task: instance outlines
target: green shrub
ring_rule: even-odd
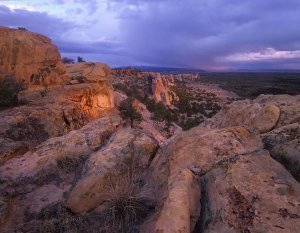
[[[85,62],[83,58],[80,56],[77,57],[77,62],[80,63],[81,62]]]
[[[62,62],[65,64],[74,64],[75,63],[74,59],[66,57],[64,57],[63,59],[62,57]]]
[[[179,126],[182,127],[183,130],[188,130],[199,125],[199,124],[203,122],[203,118],[201,117],[196,117],[194,118],[188,118],[185,120],[181,120],[183,121],[179,122]]]
[[[18,95],[19,92],[26,89],[26,86],[24,82],[16,81],[14,78],[10,76],[6,76],[4,79],[0,80],[0,107],[6,107],[15,106],[19,104]]]
[[[28,30],[24,27],[19,27],[17,29],[22,31],[26,31]]]
[[[133,98],[127,98],[127,99],[121,102],[119,108],[118,108],[121,114],[122,119],[123,119],[130,122],[131,127],[134,127],[134,122],[138,121],[137,122],[142,121],[142,115],[134,108],[132,104],[133,102]]]

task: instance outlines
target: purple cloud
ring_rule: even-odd
[[[86,60],[90,60],[89,57],[98,60],[104,59],[105,62],[106,55],[110,57],[109,59],[114,65],[112,56],[126,56],[127,54],[126,50],[118,43],[113,41],[86,41],[81,38],[78,32],[84,31],[86,26],[81,24],[63,20],[45,13],[16,9],[18,10],[12,10],[7,7],[0,5],[0,16],[2,25],[16,28],[17,27],[24,27],[29,30],[35,32],[46,35],[51,38],[53,42],[59,49],[63,56],[70,56],[74,58],[85,55]]]
[[[124,65],[150,65],[180,67],[207,68],[254,68],[263,66],[267,69],[271,67],[300,69],[299,58],[284,56],[279,58],[275,56],[264,59],[247,59],[251,54],[260,53],[271,47],[276,52],[285,51],[290,54],[296,54],[300,49],[300,34],[298,28],[300,24],[300,0],[242,0],[202,0],[122,0],[92,1],[74,0],[79,6],[69,8],[70,17],[63,20],[47,13],[22,10],[13,11],[6,7],[0,6],[1,25],[12,26],[24,26],[33,31],[50,36],[57,45],[63,54],[83,54],[89,59],[101,60],[109,63],[113,66]],[[50,5],[62,6],[69,6],[67,0],[52,0]],[[246,57],[243,59],[227,59],[238,56]],[[80,19],[76,16],[81,15]]]

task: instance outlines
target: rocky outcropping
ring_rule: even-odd
[[[225,107],[211,119],[203,123],[200,127],[221,128],[235,126],[243,126],[252,130],[256,130],[260,133],[266,148],[270,151],[271,155],[285,166],[298,181],[300,178],[300,150],[299,143],[300,133],[299,129],[300,115],[300,96],[278,95],[261,95],[254,100],[237,101]]]
[[[85,156],[102,147],[108,138],[115,132],[117,127],[121,124],[121,118],[118,116],[111,116],[109,117],[104,117],[89,124],[76,131],[72,131],[64,136],[51,138],[37,147],[33,151],[29,151],[21,157],[12,158],[3,165],[0,169],[0,175],[2,180],[6,180],[7,182],[16,181],[25,177],[34,179],[37,178],[39,173],[44,175],[50,172],[57,172],[57,161],[67,159],[74,160],[78,160],[81,156]],[[13,169],[14,167],[18,167],[18,169]]]
[[[105,145],[111,136],[115,133],[121,122],[120,116],[115,116],[105,117],[95,121],[85,126],[79,130],[71,132],[65,136],[52,138],[37,147],[34,151],[30,151],[20,157],[12,158],[0,167],[0,199],[1,203],[0,214],[1,219],[0,232],[11,232],[21,226],[26,227],[27,223],[30,230],[24,230],[27,232],[44,232],[44,230],[36,227],[29,219],[33,217],[37,224],[39,221],[37,215],[59,203],[63,203],[65,193],[70,191],[74,182],[76,181],[84,162],[90,154],[98,150]]]
[[[286,125],[295,123],[300,122],[300,95],[293,96],[289,95],[260,95],[260,96],[256,98],[253,102],[258,103],[262,105],[269,104],[273,105],[279,108],[280,110],[280,116],[275,128],[278,128]]]
[[[81,83],[87,83],[86,85],[91,88],[97,87],[97,92],[92,94],[94,95],[92,99],[88,100],[92,106],[102,108],[110,108],[114,107],[114,95],[113,88],[111,84],[108,80],[108,76],[110,72],[110,68],[105,64],[101,63],[86,62],[82,62],[77,64],[70,64],[66,66],[68,75],[72,78],[71,82],[72,84]],[[77,89],[82,89],[84,92],[84,88],[82,88],[79,85]],[[74,92],[74,93],[76,97],[76,92]],[[80,94],[77,95],[81,96]]]
[[[73,189],[70,194],[67,201],[67,205],[74,213],[83,213],[102,205],[107,199],[107,193],[105,192],[105,188],[110,178],[124,175],[126,169],[130,169],[130,165],[144,170],[147,168],[149,163],[157,151],[158,146],[158,142],[143,132],[126,128],[119,131],[112,137],[110,142],[107,146],[90,156],[84,168],[84,172],[82,177]]]
[[[24,81],[27,85],[28,89],[19,93],[19,101],[25,104],[21,106],[4,110],[0,112],[0,164],[13,157],[24,154],[27,151],[32,149],[49,138],[63,135],[74,129],[78,129],[91,121],[107,115],[114,107],[114,94],[112,86],[108,80],[108,76],[110,69],[107,65],[99,63],[81,63],[67,66],[68,74],[61,60],[60,55],[57,49],[47,37],[26,31],[11,29],[0,27],[0,76],[10,76],[14,78],[18,81]],[[45,84],[62,84],[66,82],[76,85],[52,85],[48,86]]]
[[[79,82],[77,83],[94,83],[103,82],[101,81],[107,82],[107,78],[110,72],[110,67],[105,64],[97,62],[79,62],[81,63],[73,64],[68,64],[66,65],[67,73],[71,78],[72,80],[77,81]]]
[[[300,122],[300,96],[278,95],[261,95],[253,101],[248,100],[238,101],[226,106],[217,114],[211,119],[203,123],[201,126],[207,126],[213,128],[219,128],[235,126],[244,126],[253,129],[257,129],[261,133],[265,133],[277,128],[290,124]]]
[[[171,104],[170,96],[168,91],[167,88],[167,84],[166,80],[162,78],[160,74],[157,73],[154,80],[153,79],[152,86],[152,90],[154,99],[158,102],[161,102],[168,106],[172,105]]]
[[[262,135],[261,136],[267,150],[269,150],[271,154],[274,158],[285,166],[298,181],[300,181],[300,122],[284,126],[274,130]]]
[[[42,231],[48,229],[74,232],[79,229],[84,232],[92,232],[96,229],[105,232],[112,232],[129,227],[121,222],[123,217],[118,208],[128,208],[134,215],[125,215],[131,228],[127,231],[174,233],[172,232],[220,232],[224,230],[230,232],[279,232],[283,231],[297,233],[299,228],[300,210],[300,185],[281,164],[272,159],[261,140],[261,135],[245,128],[237,127],[214,129],[199,127],[180,133],[161,144],[149,131],[143,128],[127,128],[122,126],[120,118],[115,114],[92,122],[80,129],[69,133],[64,136],[49,139],[38,147],[22,156],[11,158],[0,167],[0,176],[1,180],[0,191],[2,230],[12,229],[30,232],[35,227]],[[272,147],[273,140],[269,134],[269,142]],[[139,104],[135,103],[136,108],[141,110]],[[283,144],[291,140],[282,140]],[[49,198],[46,193],[53,193]],[[286,130],[292,134],[293,130]]]
[[[271,104],[265,104],[253,103],[247,99],[243,101],[237,101],[225,107],[211,119],[203,123],[203,126],[207,126],[211,128],[220,128],[236,126],[244,126],[253,129],[257,129],[260,133],[264,133],[270,131],[276,126],[279,119],[280,114],[280,110],[278,107]]]
[[[169,106],[169,108],[172,104],[172,101],[177,99],[178,98],[174,92],[170,89],[170,84],[169,79],[165,78],[162,77],[161,74],[157,73],[154,73],[154,78],[152,81],[152,90],[153,96],[156,102],[161,102],[167,106]]]
[[[78,129],[91,121],[108,114],[114,106],[107,103],[111,103],[108,95],[103,95],[103,89],[106,89],[100,84],[91,85],[85,84],[78,84],[80,85],[68,86],[61,88],[51,89],[46,97],[41,97],[38,91],[35,95],[36,99],[26,105],[0,112],[1,119],[0,124],[0,142],[1,146],[0,161],[4,161],[9,157],[16,155],[21,151],[21,153],[35,146],[51,137],[59,136],[63,135],[72,130]]]
[[[157,103],[162,102],[165,106],[172,107],[173,100],[178,100],[178,97],[173,90],[172,92],[171,86],[175,85],[173,75],[161,75],[160,73],[150,72],[143,72],[135,70],[129,69],[122,70],[113,70],[112,74],[110,75],[110,79],[112,83],[113,83],[117,90],[122,91],[128,92],[124,94],[132,95],[131,92],[135,92],[135,95],[145,96],[145,95],[152,99],[154,99]]]
[[[272,159],[267,151],[263,150],[263,146],[258,135],[245,129],[236,127],[216,130],[201,128],[196,128],[180,134],[158,152],[150,167],[147,181],[158,201],[157,211],[142,227],[142,232],[220,232],[224,231],[233,232],[278,232],[283,229],[288,232],[296,232],[299,227],[299,199],[300,185],[281,165]]]
[[[56,46],[52,44],[50,39],[45,36],[26,31],[6,28],[4,27],[0,27],[0,77],[10,76],[19,81],[24,81],[27,85],[54,84],[61,84],[68,80],[68,78],[65,74],[65,68],[61,61],[60,55]]]

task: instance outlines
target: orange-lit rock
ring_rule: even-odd
[[[0,76],[11,76],[20,81],[24,81],[27,85],[54,84],[62,84],[69,79],[65,74],[65,68],[61,61],[61,58],[57,48],[48,37],[27,31],[6,28],[4,27],[0,27]]]

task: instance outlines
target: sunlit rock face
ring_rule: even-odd
[[[0,27],[0,77],[11,76],[20,81],[24,81],[27,85],[54,84],[61,84],[69,78],[65,74],[65,68],[61,61],[61,57],[56,46],[52,44],[51,40],[45,36],[26,31],[6,28],[4,27]]]
[[[152,90],[154,99],[158,102],[161,102],[168,106],[172,105],[171,104],[171,101],[170,96],[168,90],[167,84],[167,80],[163,79],[159,73],[157,73],[156,75],[155,73],[155,78],[153,79],[152,86]]]
[[[114,94],[112,86],[108,80],[108,76],[110,69],[107,65],[99,63],[81,63],[67,66],[67,68],[62,64],[60,55],[55,45],[52,44],[50,39],[44,36],[26,31],[0,27],[0,78],[13,78],[26,84],[26,90],[19,93],[18,100],[24,104],[14,108],[6,109],[0,112],[0,162],[3,162],[13,157],[23,153],[51,137],[61,136],[74,129],[78,129],[91,121],[107,115],[114,108]]]
[[[161,102],[165,105],[169,107],[172,105],[172,101],[177,99],[178,98],[174,92],[170,89],[171,83],[173,81],[172,76],[163,76],[159,73],[147,73],[153,78],[152,81],[152,89],[153,97],[156,102]]]
[[[89,101],[90,105],[95,108],[99,107],[100,108],[110,108],[114,107],[114,93],[113,88],[111,84],[108,79],[108,76],[110,72],[110,68],[105,64],[101,63],[85,62],[75,64],[71,64],[66,66],[68,76],[71,77],[71,84],[83,83],[87,86],[94,87],[98,87],[97,90],[90,99],[84,101]]]

